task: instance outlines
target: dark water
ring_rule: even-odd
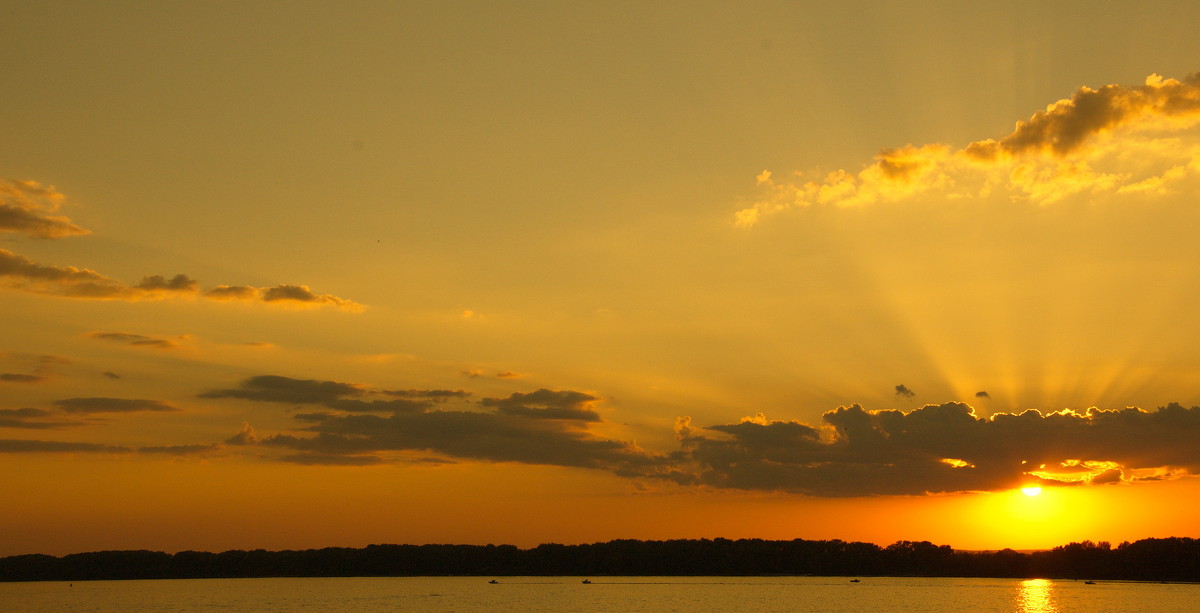
[[[66,582],[0,583],[0,611],[7,613],[130,613],[153,612],[204,613],[224,612],[287,613],[297,612],[366,613],[408,611],[425,613],[564,612],[648,613],[901,611],[906,612],[1072,612],[1103,613],[1200,611],[1200,586],[1188,584],[1110,583],[1087,584],[1074,581],[928,578],[862,578],[859,582],[830,577],[731,578],[709,577],[596,577],[591,584],[581,584],[581,578],[501,577],[492,585],[487,578],[465,577],[406,578],[313,578]]]

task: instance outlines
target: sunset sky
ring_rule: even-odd
[[[0,2],[5,33],[0,174],[0,555],[124,549],[294,549],[386,543],[575,543],[627,538],[926,540],[965,549],[1048,547],[1074,541],[1200,535],[1200,344],[1200,5],[1193,2],[518,2]]]

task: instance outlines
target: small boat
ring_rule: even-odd
[[[589,579],[585,579],[580,583],[585,584],[590,584],[592,583]]]
[[[855,583],[859,583],[860,581],[860,579],[854,578],[856,579],[851,579],[850,582]]]
[[[1096,584],[1096,582],[1091,580],[1088,580],[1083,583],[1087,585],[1092,585]]]
[[[493,579],[489,581],[489,584],[496,584],[500,583],[495,579]]]

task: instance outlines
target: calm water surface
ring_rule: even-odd
[[[864,578],[854,584],[848,578],[810,577],[725,578],[715,577],[599,577],[584,585],[580,578],[500,577],[497,584],[488,584],[488,578],[465,577],[403,578],[206,579],[187,580],[0,583],[0,611],[7,613],[132,613],[155,612],[202,613],[290,613],[294,612],[365,613],[408,611],[423,613],[562,612],[641,613],[898,611],[940,613],[952,612],[1105,613],[1197,611],[1200,601],[1200,585],[1099,582],[1093,585],[1072,581],[929,578]]]

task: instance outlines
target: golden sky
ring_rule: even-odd
[[[717,537],[932,541],[970,550],[1199,534],[1187,510],[1200,500],[1200,320],[1200,207],[1200,6],[1193,3],[754,2],[474,3],[419,2],[89,3],[4,3],[6,94],[0,101],[0,489],[7,530],[0,555],[119,549],[301,548],[386,543],[518,543]]]

